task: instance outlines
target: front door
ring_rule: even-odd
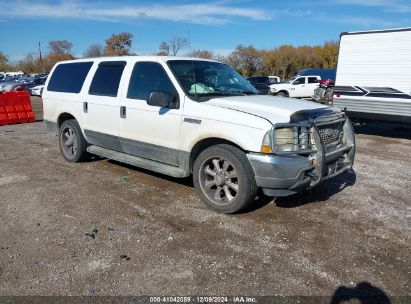
[[[175,87],[162,64],[155,62],[137,62],[132,71],[126,94],[122,101],[123,114],[120,120],[120,129],[121,145],[124,152],[141,157],[177,166],[179,163],[178,159],[179,155],[180,132],[183,104],[183,98],[180,98]],[[150,93],[154,91],[160,91],[174,94],[179,98],[180,106],[176,109],[162,108],[148,105],[147,102]]]

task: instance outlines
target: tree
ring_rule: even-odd
[[[169,45],[173,56],[176,56],[178,53],[180,51],[188,46],[188,39],[176,36],[175,36],[169,41]]]
[[[339,49],[339,47],[338,42],[332,41],[326,41],[320,51],[320,57],[323,69],[324,68],[336,68],[337,64]]]
[[[159,53],[158,51],[157,55],[162,56],[168,56],[169,54],[170,48],[169,44],[165,41],[163,41],[162,43],[161,41],[159,48]]]
[[[258,50],[251,45],[246,47],[242,45],[238,45],[234,51],[229,55],[227,59],[228,63],[241,73],[243,75],[247,77],[252,76],[256,74],[261,70],[263,61],[262,51]]]
[[[99,57],[103,55],[103,47],[101,44],[95,43],[97,44],[91,44],[85,52],[83,53],[83,57],[86,58]]]
[[[132,44],[132,39],[133,35],[132,34],[127,32],[122,32],[124,33],[114,34],[109,38],[105,40],[106,45],[104,49],[104,55],[106,56],[125,55],[129,54]]]
[[[11,69],[10,64],[9,66],[8,56],[2,52],[0,52],[0,71],[7,71]]]
[[[52,40],[48,43],[50,50],[51,48],[51,53],[58,55],[67,54],[71,54],[72,43],[66,40]]]
[[[202,58],[207,59],[211,59],[215,58],[215,54],[211,51],[207,50],[195,50],[186,54],[186,56],[191,57]]]

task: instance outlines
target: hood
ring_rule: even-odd
[[[290,117],[293,113],[304,110],[309,110],[325,108],[330,108],[328,107],[314,102],[292,98],[260,95],[253,95],[251,96],[238,96],[214,98],[204,103],[212,106],[226,108],[247,113],[264,118],[271,122],[272,124],[279,123],[285,123],[290,121]]]

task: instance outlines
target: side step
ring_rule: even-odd
[[[145,169],[174,177],[180,178],[190,176],[187,172],[181,168],[158,162],[143,158],[120,152],[116,151],[93,145],[87,147],[87,151],[92,154],[99,155],[99,156],[117,161]]]

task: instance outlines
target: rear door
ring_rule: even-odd
[[[92,79],[85,99],[83,104],[84,130],[89,143],[116,150],[121,151],[119,136],[120,106],[119,87],[126,61],[101,61],[98,65]]]

